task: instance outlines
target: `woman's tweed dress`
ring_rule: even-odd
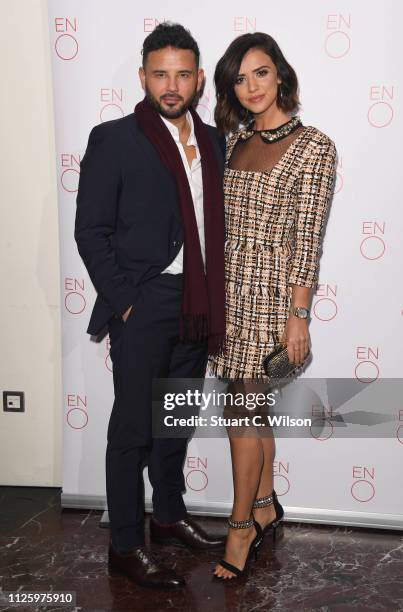
[[[324,134],[314,127],[300,127],[297,132],[282,140],[283,150],[278,153],[280,142],[262,144],[259,133],[252,136],[259,139],[255,150],[275,151],[272,164],[259,161],[253,166],[261,170],[234,169],[232,161],[237,150],[245,146],[242,142],[242,130],[236,133],[228,140],[224,181],[226,228],[225,256],[226,263],[226,351],[210,360],[210,371],[217,376],[230,379],[265,379],[262,364],[263,359],[281,338],[287,321],[293,284],[312,288],[316,285],[323,225],[333,186],[336,154],[334,143]],[[249,146],[249,165],[251,157]]]

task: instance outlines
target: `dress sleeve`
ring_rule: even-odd
[[[318,278],[318,268],[323,226],[332,193],[335,174],[336,151],[334,143],[327,137],[323,142],[319,143],[304,163],[298,180],[297,195],[297,209],[295,233],[295,249],[292,259],[288,283],[311,288],[316,285]]]

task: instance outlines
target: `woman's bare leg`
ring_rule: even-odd
[[[273,465],[275,454],[275,440],[270,428],[270,435],[268,435],[268,428],[265,431],[266,436],[261,438],[264,458],[259,485],[256,497],[258,498],[265,497],[271,494],[273,489]],[[260,525],[263,528],[270,522],[275,519],[276,514],[273,503],[272,504],[263,508],[253,509],[253,513],[256,520]]]
[[[232,514],[232,521],[248,520],[251,516],[251,509],[257,492],[264,459],[263,448],[261,440],[258,436],[233,437],[229,431],[232,465],[234,492],[234,500]],[[250,545],[256,535],[256,529],[252,526],[251,528],[237,529],[229,528],[224,559],[229,563],[242,570],[244,566]],[[215,575],[224,578],[233,578],[235,574],[217,564],[214,571]]]
[[[263,447],[255,426],[243,426],[241,427],[231,427],[227,429],[230,443],[234,494],[234,499],[231,519],[235,521],[248,520],[252,515],[252,506],[257,493],[264,460]],[[242,570],[252,541],[256,536],[256,531],[253,526],[249,528],[237,529],[229,527],[224,560]],[[233,394],[247,394],[248,387],[243,381],[232,383],[231,390]],[[225,578],[233,578],[234,574],[217,564],[214,572],[217,576]],[[247,411],[236,415],[243,416],[247,415]],[[236,416],[232,412],[230,416]]]
[[[268,426],[258,428],[258,432],[261,437],[264,458],[259,485],[256,497],[261,498],[266,497],[272,493],[273,489],[273,464],[275,456],[275,440],[272,428]],[[271,505],[261,508],[257,508],[253,509],[254,517],[262,528],[275,519],[276,514],[273,503]],[[256,390],[266,395],[270,392],[270,388],[265,382]],[[249,386],[249,390],[252,390]]]

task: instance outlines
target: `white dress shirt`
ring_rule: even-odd
[[[179,134],[179,129],[172,123],[161,116],[161,118],[169,130],[174,140],[178,147],[187,177],[193,201],[203,261],[205,266],[205,245],[204,222],[203,199],[202,170],[200,153],[194,131],[194,125],[191,113],[188,111],[185,118],[190,126],[190,134],[186,144],[189,146],[195,146],[196,156],[192,163],[190,168],[184,148],[180,141]],[[183,244],[176,258],[171,263],[162,273],[179,274],[183,272]]]

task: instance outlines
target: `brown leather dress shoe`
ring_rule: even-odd
[[[135,549],[129,553],[120,554],[110,545],[109,550],[108,568],[111,574],[116,571],[127,576],[139,585],[146,587],[165,589],[176,589],[185,586],[185,580],[181,578],[172,570],[160,566],[146,547],[142,546]]]
[[[214,537],[210,536],[196,523],[188,517],[172,524],[162,524],[152,517],[150,519],[150,536],[152,541],[161,544],[169,544],[184,545],[197,550],[216,550],[224,548],[226,539],[225,536],[219,537]]]

